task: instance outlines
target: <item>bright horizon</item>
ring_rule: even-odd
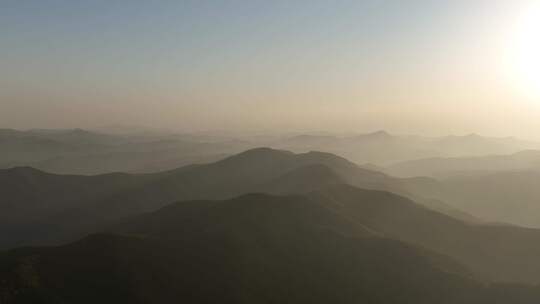
[[[540,140],[540,17],[540,5],[534,0],[510,1],[411,1],[406,5],[401,1],[255,1],[165,1],[158,4],[139,1],[93,1],[88,3],[54,0],[36,1],[5,1],[0,4],[0,34],[3,39],[0,53],[0,127],[24,129],[35,128],[92,128],[109,125],[141,125],[189,132],[211,130],[238,132],[288,132],[319,131],[364,133],[382,129],[398,134],[438,135],[475,133],[491,136],[511,136]]]

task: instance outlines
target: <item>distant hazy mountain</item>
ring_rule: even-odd
[[[500,171],[502,172],[467,175],[460,175],[440,180],[429,187],[422,186],[412,191],[424,197],[429,197],[444,201],[450,205],[474,215],[479,216],[490,221],[504,222],[523,226],[540,227],[540,171]]]
[[[72,145],[54,140],[46,137],[42,137],[30,132],[24,132],[7,129],[0,129],[0,163],[21,162],[29,162],[46,159],[61,154],[71,154],[79,152],[78,148]]]
[[[447,158],[434,158],[403,162],[380,170],[396,176],[406,177],[415,176],[429,176],[439,178],[435,183],[432,179],[424,183],[408,183],[409,191],[425,198],[431,198],[441,201],[458,209],[489,221],[502,222],[531,227],[540,227],[540,187],[540,150],[529,150],[507,155],[497,155],[473,157]]]
[[[339,206],[329,207],[330,203],[320,203],[319,199],[296,196],[278,197],[256,194],[252,194],[225,201],[196,201],[176,203],[156,212],[129,219],[114,228],[115,234],[96,234],[65,246],[40,248],[21,248],[0,254],[0,298],[3,303],[217,303],[420,303],[466,304],[510,303],[531,304],[540,302],[540,289],[519,285],[490,284],[473,278],[465,268],[445,256],[395,240],[382,237],[363,225],[361,221],[338,212]],[[392,197],[385,193],[364,192],[364,199],[382,198],[392,204]]]
[[[21,131],[5,129],[0,131],[0,168],[9,168],[19,166],[29,166],[49,172],[64,174],[97,174],[115,172],[155,172],[167,170],[194,163],[202,163],[217,160],[246,149],[251,146],[247,142],[229,140],[206,142],[191,136],[169,134],[149,133],[119,134],[113,135],[78,129],[70,130],[37,130]]]
[[[500,171],[519,171],[540,170],[540,150],[529,150],[507,155],[496,155],[469,157],[451,158],[432,158],[409,161],[396,164],[383,169],[384,171],[397,176],[423,176],[448,177],[458,175],[466,175],[485,174]]]
[[[59,130],[37,129],[25,131],[0,129],[0,168],[9,168],[19,166],[29,166],[49,172],[63,174],[99,174],[115,172],[145,173],[163,171],[194,163],[201,163],[215,161],[236,153],[259,146],[265,146],[297,152],[324,151],[345,157],[356,163],[375,168],[399,162],[426,158],[472,156],[515,153],[526,149],[540,149],[540,144],[509,138],[492,138],[475,135],[432,138],[413,136],[402,136],[392,135],[384,131],[365,134],[344,136],[324,135],[297,135],[288,137],[264,136],[243,136],[236,137],[203,133],[197,134],[178,134],[156,130],[136,128],[116,129],[103,129],[112,134],[79,129]]]
[[[507,154],[529,149],[540,149],[540,143],[524,141],[513,138],[499,138],[485,137],[474,134],[463,136],[430,137],[392,135],[384,131],[352,136],[336,136],[300,135],[273,142],[271,146],[297,152],[303,152],[313,150],[329,152],[345,157],[359,164],[370,163],[377,165],[388,165],[392,163],[425,158],[442,157],[476,156],[498,154]]]
[[[113,145],[122,143],[121,137],[79,129],[66,129],[68,130],[60,129],[56,130],[54,129],[32,129],[23,133],[39,137],[47,138],[56,141],[73,145]],[[128,141],[125,138],[124,141]]]
[[[471,224],[438,212],[426,208],[410,200],[391,193],[385,192],[359,189],[345,185],[337,185],[310,194],[309,197],[364,228],[383,236],[397,239],[423,247],[450,256],[464,265],[480,278],[492,281],[506,281],[540,283],[540,266],[537,262],[537,257],[540,253],[540,230],[504,225]]]

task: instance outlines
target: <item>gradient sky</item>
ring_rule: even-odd
[[[85,128],[109,125],[142,125],[186,131],[217,130],[248,131],[310,131],[361,132],[384,129],[397,133],[414,133],[427,135],[475,133],[540,139],[540,82],[524,80],[540,76],[540,72],[523,72],[520,68],[528,69],[528,58],[522,51],[530,48],[529,39],[540,39],[540,23],[526,24],[522,16],[530,16],[536,0],[370,1],[255,1],[118,1],[2,0],[0,7],[0,127],[19,128]]]

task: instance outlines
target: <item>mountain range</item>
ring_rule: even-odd
[[[242,151],[250,147],[246,143],[234,140],[210,141],[203,141],[183,135],[167,134],[107,134],[78,129],[68,130],[34,130],[22,131],[7,129],[0,129],[0,168],[8,168],[20,166],[29,166],[49,172],[61,174],[77,174],[90,175],[117,172],[156,172],[189,164],[210,162],[223,158],[228,155]]]
[[[438,185],[439,181],[426,178],[401,179],[365,169],[335,155],[319,152],[296,154],[286,151],[260,148],[247,151],[214,163],[188,166],[154,174],[112,174],[89,176],[55,175],[29,168],[16,168],[0,171],[0,178],[7,187],[0,188],[0,195],[5,198],[0,206],[2,213],[0,241],[5,249],[25,245],[57,245],[72,241],[96,231],[104,231],[134,217],[158,210],[176,201],[211,200],[233,199],[246,193],[262,193],[300,197],[307,199],[350,224],[340,233],[355,235],[360,231],[422,247],[438,254],[446,255],[472,272],[479,280],[497,282],[540,283],[540,269],[532,266],[540,251],[540,230],[500,224],[487,224],[440,202],[424,198],[417,193]],[[122,234],[145,236],[149,232],[120,230]]]
[[[380,169],[392,175],[404,177],[423,176],[428,176],[442,178],[461,176],[482,175],[486,175],[493,173],[508,171],[531,171],[533,170],[540,171],[540,150],[527,150],[511,154],[481,156],[469,157],[439,158],[429,158],[402,162]]]
[[[37,129],[24,131],[8,129],[0,129],[0,168],[9,168],[19,166],[29,166],[52,173],[92,175],[116,172],[149,173],[162,171],[195,163],[205,163],[215,161],[248,149],[264,146],[301,153],[312,151],[323,151],[335,154],[371,168],[391,165],[399,162],[437,157],[441,158],[479,156],[489,154],[508,154],[533,149],[540,149],[540,143],[531,142],[512,138],[500,138],[486,137],[474,134],[463,136],[427,137],[389,134],[385,131],[344,136],[327,134],[323,135],[304,134],[287,136],[270,135],[264,136],[241,136],[201,134],[182,134],[160,131],[147,131],[136,129],[131,131],[113,132],[109,129],[99,131],[76,129],[57,130]]]
[[[327,185],[345,183],[368,189],[389,190],[413,198],[433,208],[458,215],[459,211],[434,200],[425,200],[408,191],[411,185],[430,184],[423,179],[397,179],[381,173],[364,169],[340,157],[328,153],[314,152],[299,154],[266,148],[258,148],[241,153],[213,163],[187,166],[172,170],[149,174],[132,174],[118,173],[90,176],[56,175],[26,167],[19,167],[0,171],[0,178],[7,186],[0,189],[0,196],[5,198],[0,206],[4,237],[0,238],[2,246],[32,244],[45,240],[63,239],[60,234],[68,236],[94,229],[109,221],[139,213],[155,210],[171,202],[180,200],[229,198],[249,192],[261,192],[275,194],[286,194],[310,191]]]
[[[267,144],[273,147],[299,152],[314,150],[328,152],[342,156],[358,164],[371,164],[379,166],[388,166],[396,163],[413,160],[439,157],[443,158],[452,157],[482,156],[490,154],[506,154],[515,153],[525,150],[540,149],[540,143],[517,139],[510,137],[504,138],[488,137],[472,134],[460,136],[427,137],[407,135],[394,135],[384,131],[377,131],[372,133],[344,136],[322,135],[300,135],[284,138]]]

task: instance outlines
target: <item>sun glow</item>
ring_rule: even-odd
[[[518,17],[515,29],[512,35],[510,48],[511,50],[511,59],[514,72],[517,76],[515,80],[518,88],[524,92],[527,96],[536,100],[540,100],[540,4],[535,4],[526,8],[522,14]]]

